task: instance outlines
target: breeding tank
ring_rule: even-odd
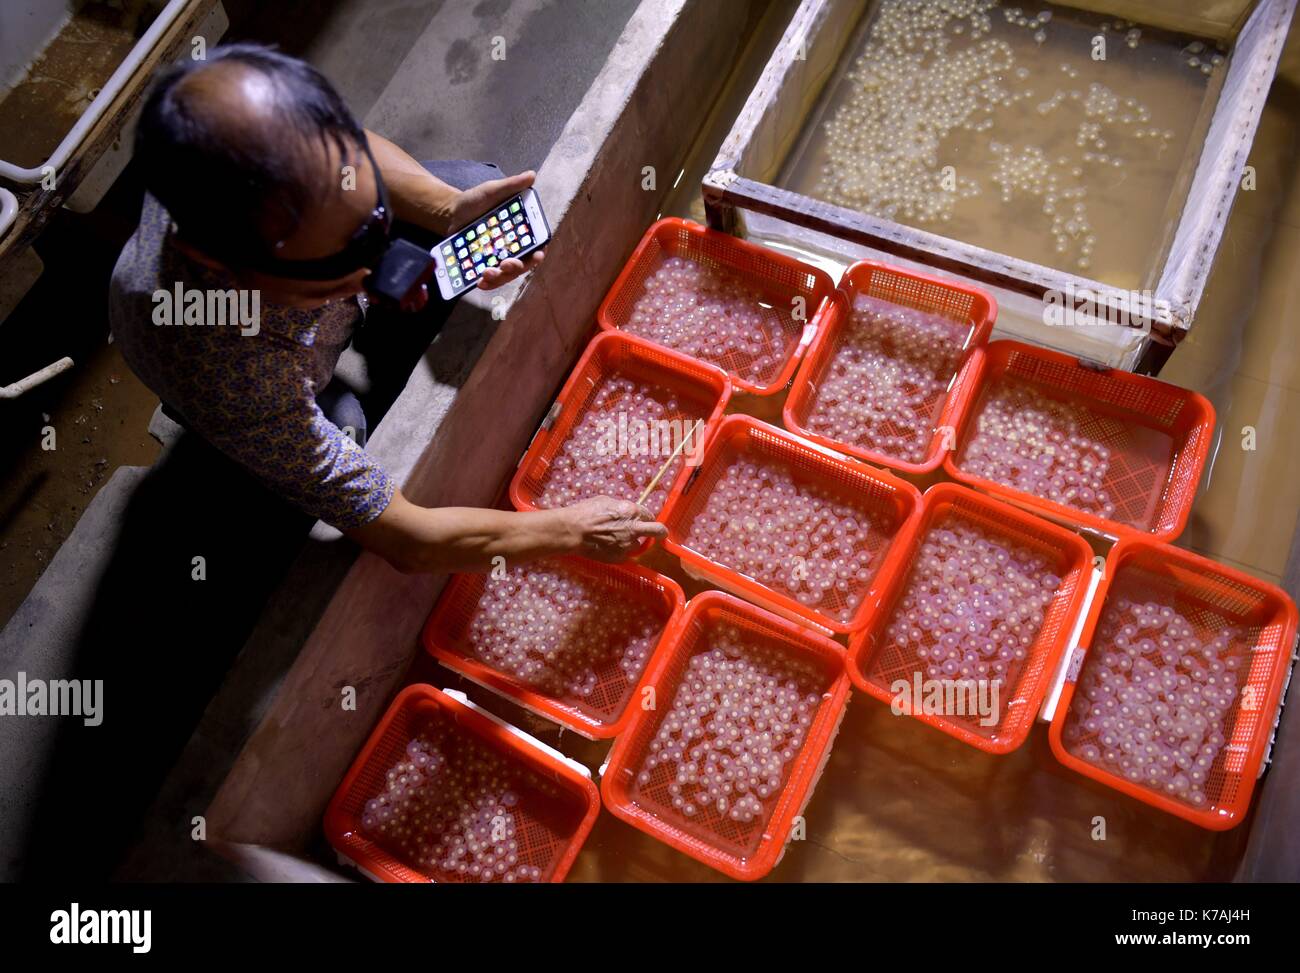
[[[992,0],[805,0],[726,140],[703,186],[713,225],[735,230],[742,210],[747,234],[807,255],[849,244],[940,268],[1024,298],[1001,326],[1017,336],[1114,365],[1157,367],[1190,326],[1236,192],[1254,188],[1245,161],[1295,0],[1262,0],[1190,5],[1168,2],[1013,5]],[[1052,319],[1043,313],[1045,294],[1056,309],[1081,312]],[[1049,327],[1087,321],[1103,327]]]

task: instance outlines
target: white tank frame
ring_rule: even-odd
[[[24,167],[10,161],[0,160],[0,177],[21,185],[36,185],[52,171],[58,173],[117,97],[164,34],[193,0],[170,0],[157,16],[101,89],[90,105],[66,134],[50,156],[38,166]]]

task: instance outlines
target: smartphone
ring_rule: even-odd
[[[476,286],[484,271],[510,258],[522,258],[544,246],[550,239],[550,230],[536,192],[531,188],[501,203],[437,245],[433,252],[436,259],[435,277],[443,300],[451,300]]]

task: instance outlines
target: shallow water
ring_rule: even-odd
[[[1011,6],[973,2],[971,16],[936,15],[939,6],[884,0],[869,12],[784,165],[777,184],[804,194],[1130,290],[1153,288],[1181,205],[1212,98],[1227,65],[1223,54],[1201,41],[1047,3],[1023,8],[1027,26],[1007,19]],[[1104,39],[1104,60],[1094,60],[1095,38]]]

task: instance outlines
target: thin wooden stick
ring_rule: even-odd
[[[704,420],[697,420],[690,433],[683,435],[678,444],[639,497],[637,502],[638,506],[642,505],[655,488],[659,481],[682,450],[686,443],[697,436]]]

